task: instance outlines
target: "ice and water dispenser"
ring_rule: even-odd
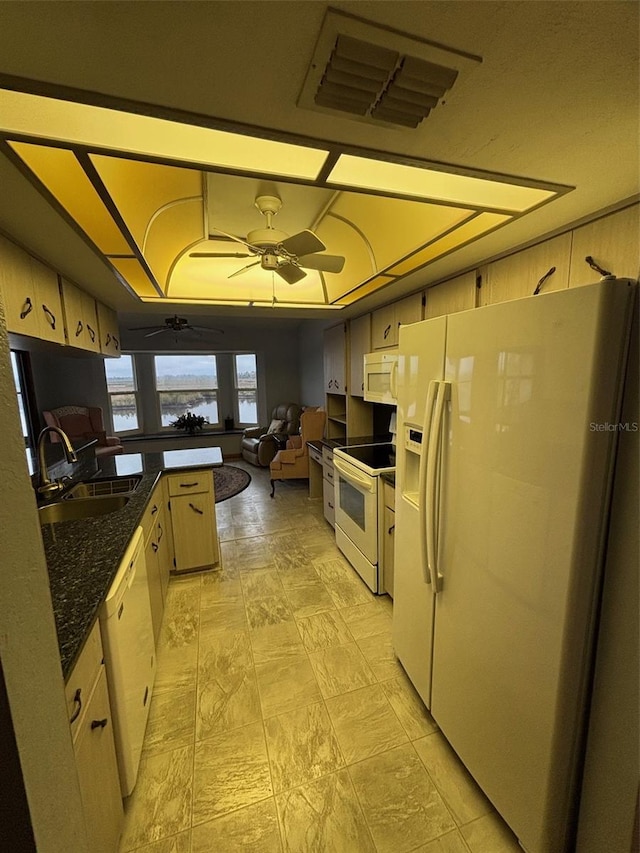
[[[403,496],[417,507],[418,503],[419,481],[420,461],[423,448],[423,433],[422,429],[405,423],[402,447],[403,448],[404,480]]]

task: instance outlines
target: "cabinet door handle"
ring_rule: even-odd
[[[56,328],[56,317],[43,302],[42,308],[45,313],[50,324],[52,329],[55,330]]]
[[[198,481],[191,483],[181,483],[180,486],[182,488],[190,488],[195,487],[199,485]]]
[[[92,327],[87,324],[87,329],[91,338],[91,342],[95,342],[96,334]]]
[[[154,553],[158,551],[158,547],[159,547],[157,543],[153,542],[152,544],[152,548],[154,552]]]
[[[97,720],[93,720],[91,723],[91,730],[93,730],[97,728],[105,728],[108,722],[108,718],[103,718],[105,719]]]
[[[163,529],[161,525],[162,524],[158,524],[159,533],[157,542],[160,543],[161,540],[163,536]]]
[[[395,524],[388,528],[388,533],[389,535],[393,532],[395,528]]]
[[[83,324],[81,320],[79,320],[76,327],[75,336],[78,337],[82,332],[83,328]]]
[[[195,512],[202,515],[204,514],[202,510],[198,508],[191,503],[189,503],[190,508]]]
[[[82,707],[81,692],[81,688],[78,688],[74,695],[73,701],[76,706],[75,710],[70,718],[69,722],[72,723],[77,719],[81,711]]]
[[[328,503],[329,508],[334,509],[334,506],[329,500]]]
[[[107,333],[105,341],[105,346],[108,346],[110,343],[112,339],[112,337],[110,333]]]
[[[25,319],[28,314],[33,310],[33,305],[31,300],[28,296],[25,301],[23,309],[20,314],[20,319]]]
[[[391,325],[388,325],[385,329],[383,335],[383,339],[384,337],[385,341],[388,336],[391,329]]]
[[[114,335],[113,340],[115,345],[115,349],[118,350],[119,350],[119,341]]]
[[[153,515],[157,513],[158,512],[158,508],[157,505],[153,505],[153,507],[151,511],[151,515]]]

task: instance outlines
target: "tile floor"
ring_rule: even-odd
[[[120,853],[232,853],[236,851],[305,853],[403,853],[508,853],[521,848],[452,752],[394,658],[391,640],[392,601],[371,594],[336,548],[333,533],[322,517],[322,503],[308,501],[306,481],[277,484],[275,500],[269,498],[268,473],[231,459],[254,477],[247,491],[216,506],[223,559],[222,570],[171,579],[158,654],[157,676],[137,785],[127,802]]]

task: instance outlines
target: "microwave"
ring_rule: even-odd
[[[364,355],[364,400],[372,402],[396,406],[397,402],[397,378],[398,356],[397,352],[386,352],[369,353]]]

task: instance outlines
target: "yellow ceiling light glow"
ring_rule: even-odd
[[[461,205],[523,212],[553,197],[557,192],[547,189],[520,185],[487,178],[481,178],[415,166],[372,159],[355,155],[341,154],[327,179],[328,184],[346,186]]]
[[[0,90],[0,130],[7,134],[21,134],[88,147],[108,149],[126,154],[143,155],[241,171],[265,173],[299,179],[316,180],[329,152],[324,150],[126,112],[15,91]]]

